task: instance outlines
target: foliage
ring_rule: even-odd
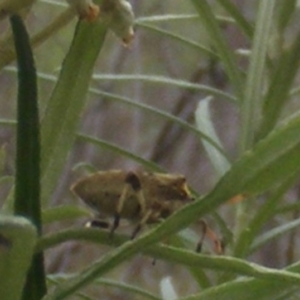
[[[300,168],[300,123],[299,106],[296,102],[299,89],[295,88],[298,80],[300,35],[296,18],[298,11],[296,1],[267,0],[248,5],[252,10],[252,19],[233,0],[192,0],[184,4],[178,2],[178,9],[174,6],[175,13],[137,17],[135,23],[137,30],[145,31],[146,37],[142,41],[149,47],[153,39],[164,38],[172,40],[174,47],[183,50],[182,55],[175,51],[177,61],[183,60],[182,74],[186,73],[189,60],[195,55],[202,63],[192,82],[165,75],[158,64],[147,63],[151,55],[143,57],[141,61],[157,74],[151,75],[142,69],[130,74],[106,73],[106,68],[116,60],[113,51],[105,47],[112,41],[115,48],[116,40],[110,40],[105,23],[78,21],[67,55],[64,59],[58,76],[38,72],[40,86],[43,90],[43,81],[56,83],[48,100],[43,96],[39,102],[42,113],[40,125],[34,125],[41,133],[41,158],[36,154],[34,163],[41,165],[41,196],[35,195],[43,207],[43,215],[39,216],[39,204],[35,209],[36,219],[25,213],[40,230],[38,218],[50,226],[50,233],[38,237],[35,249],[36,255],[69,241],[79,241],[83,244],[108,245],[112,249],[75,272],[47,274],[48,290],[43,300],[65,299],[72,296],[84,299],[93,299],[91,291],[83,288],[105,286],[117,288],[125,294],[129,293],[147,299],[186,299],[294,299],[299,292],[300,275],[295,230],[298,224],[299,203],[288,200],[292,193],[297,200],[297,184]],[[94,164],[91,157],[81,158],[74,149],[80,144],[93,145],[106,158],[105,151],[116,156],[123,156],[150,170],[160,171],[165,169],[160,148],[172,150],[184,140],[185,136],[192,136],[201,141],[213,170],[208,174],[210,186],[203,197],[195,193],[197,199],[158,225],[146,231],[133,240],[128,241],[128,236],[118,233],[109,241],[107,232],[88,228],[79,228],[53,230],[56,222],[76,220],[89,214],[76,204],[51,207],[51,201],[66,167],[69,174],[71,163],[78,173]],[[133,282],[120,283],[109,278],[115,269],[119,270],[138,253],[158,259],[158,265],[164,261],[178,264],[191,275],[196,293],[191,295],[176,291],[184,277],[173,275],[173,281],[161,280],[162,297],[143,285],[136,287]],[[79,125],[87,112],[100,96],[102,100],[97,109],[103,111],[100,120],[117,122],[121,115],[110,111],[111,107],[124,113],[128,107],[135,113],[142,112],[149,125],[144,127],[141,119],[135,118],[131,129],[127,127],[121,130],[134,133],[130,138],[140,145],[148,144],[158,126],[161,140],[147,160],[140,151],[127,150],[109,138],[115,134],[111,128],[105,138],[78,132]],[[187,230],[178,233],[208,214],[217,225],[227,244],[224,255],[197,253],[189,250],[190,242],[195,240]],[[238,131],[233,140],[233,146],[237,151],[233,154],[224,140],[226,129],[219,131],[212,104],[221,103],[231,110],[235,110],[238,118],[230,121]],[[264,251],[264,246],[275,240],[279,243],[281,263],[272,268],[250,261]],[[36,40],[54,39],[72,17],[67,9],[49,25],[49,30],[43,29],[32,38],[34,48]],[[26,194],[26,180],[35,174],[35,166],[29,168],[28,178],[18,175],[18,166],[24,162],[17,157],[15,213],[23,215],[22,200]],[[161,99],[155,102],[153,88],[158,90],[157,95],[172,94],[171,89],[184,90],[182,106],[167,112],[162,106],[170,107],[170,103],[160,104]],[[15,250],[6,244],[7,229],[13,220],[0,223],[0,271],[4,269],[2,255]],[[215,70],[215,64],[222,73],[222,84],[199,84],[198,79]],[[240,36],[248,47],[247,51],[233,46],[228,36],[228,28]],[[194,122],[180,114],[193,98],[197,98],[197,105],[193,106]],[[142,81],[144,90],[138,93],[141,98],[149,96],[154,100],[149,104],[137,102],[132,95]],[[10,193],[4,202],[2,211],[9,214],[13,199]],[[171,245],[162,245],[158,243],[175,233],[178,237],[170,241]],[[10,51],[0,62],[2,66],[6,65],[14,56]],[[2,127],[15,126],[14,120],[1,119]],[[192,151],[180,146],[177,161],[184,160],[179,153]],[[25,137],[35,140],[37,133],[29,130]],[[201,155],[197,152],[190,165],[197,165]],[[189,14],[180,13],[181,6],[188,6]],[[143,135],[138,136],[135,126],[141,126]],[[66,161],[71,153],[75,157],[68,165]],[[35,238],[30,224],[28,228],[31,239]],[[17,154],[26,146],[17,144]],[[53,8],[59,7],[56,2],[48,1]],[[135,61],[141,58],[133,48]],[[186,31],[184,27],[185,22],[193,25]],[[288,248],[288,255],[282,254],[284,246]],[[17,276],[15,281],[20,285],[23,279]],[[37,108],[29,107],[27,112],[32,113]],[[20,126],[23,117],[18,115],[17,120]],[[230,204],[237,197],[241,199],[238,203]],[[278,241],[281,236],[289,237],[282,242]],[[8,159],[1,152],[1,161]],[[29,242],[27,257],[31,257]],[[85,100],[88,93],[91,102]],[[201,180],[194,176],[196,184]],[[32,6],[46,5],[41,2]],[[33,300],[41,297],[32,295]],[[22,128],[30,128],[25,123]],[[171,141],[169,147],[165,140]],[[274,229],[269,224],[276,224]]]

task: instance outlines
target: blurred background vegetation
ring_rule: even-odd
[[[111,94],[119,95],[139,104],[147,105],[176,117],[191,124],[195,124],[195,112],[200,101],[211,95],[207,88],[215,88],[231,95],[235,92],[218,58],[214,53],[208,33],[202,25],[191,1],[169,0],[130,0],[136,16],[135,38],[129,47],[123,47],[122,42],[110,31],[95,66],[85,107],[82,113],[78,132],[116,145],[139,157],[153,162],[166,172],[184,174],[192,188],[200,195],[208,193],[215,185],[219,177],[207,155],[199,135],[183,127],[177,122],[173,122],[153,111],[126,104],[109,96]],[[70,195],[69,188],[72,182],[86,173],[82,163],[99,170],[116,169],[132,170],[146,167],[137,161],[105,145],[98,146],[77,135],[77,139],[66,161],[58,183],[45,207],[52,207],[62,204],[82,205]],[[178,294],[184,296],[198,291],[198,287],[187,269],[177,265],[158,260],[154,266],[149,258],[138,255],[108,274],[107,278],[132,283],[158,294],[160,290],[159,282],[164,278],[170,276]],[[33,50],[39,76],[39,99],[41,119],[72,40],[77,19],[73,19]],[[12,64],[5,64],[0,75],[1,104],[0,127],[0,143],[2,150],[3,173],[6,177],[1,183],[1,199],[5,199],[12,184],[11,178],[14,174],[15,140],[15,127],[8,120],[15,120],[16,74]],[[213,93],[213,97],[209,104],[211,121],[230,160],[234,161],[239,155],[239,135],[241,116],[235,101],[225,95]],[[46,252],[47,273],[75,273],[111,249],[107,245],[103,247],[75,242],[68,242]],[[265,266],[280,268],[285,266],[299,257],[297,231],[293,230],[283,237],[270,242],[249,258]],[[236,55],[239,68],[245,73],[249,65],[249,48],[252,41],[236,25],[218,1],[209,1],[230,48]],[[67,8],[64,1],[39,0],[31,8],[25,20],[32,37]],[[274,59],[290,44],[299,29],[299,10],[296,6],[284,35],[284,43],[275,17],[269,40],[269,59]],[[141,299],[123,291],[103,284],[86,290],[91,295],[101,295],[101,299]],[[255,23],[258,1],[237,0],[232,2],[251,25]],[[266,230],[298,218],[300,210],[297,205],[293,212],[273,218],[263,226]],[[217,211],[230,229],[234,227],[235,204],[227,204]],[[45,227],[45,233],[71,226],[83,226],[87,218],[74,221],[58,222]],[[299,198],[300,185],[296,184],[285,196],[286,203],[295,204]],[[299,107],[296,95],[285,107],[282,116],[288,116]],[[263,202],[264,198],[258,198],[251,208],[253,213]],[[1,23],[2,39],[7,35],[7,24],[5,20]],[[207,216],[208,224],[218,231],[214,218]],[[211,247],[207,245],[205,252],[211,251]],[[283,1],[278,1],[278,8]],[[102,92],[97,94],[92,89]]]

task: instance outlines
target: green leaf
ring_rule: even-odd
[[[30,265],[33,254],[33,252],[37,237],[37,232],[34,226],[26,219],[22,217],[17,217],[0,215],[0,291],[1,299],[6,300],[20,300],[25,282],[27,273]]]
[[[42,199],[46,202],[55,187],[64,165],[69,151],[73,144],[83,108],[85,103],[85,99],[94,65],[100,50],[103,45],[106,33],[105,25],[85,22],[79,22],[77,26],[73,41],[70,49],[63,63],[62,69],[57,83],[53,93],[49,101],[42,123],[41,133],[42,141]]]
[[[33,222],[37,225],[39,230],[41,229],[40,215],[39,182],[40,176],[39,171],[40,144],[39,146],[39,122],[37,98],[37,81],[33,57],[29,41],[29,37],[21,17],[13,14],[11,21],[17,55],[18,69],[18,78],[19,82],[18,91],[17,116],[18,123],[17,127],[16,182],[15,201],[14,208],[15,214],[19,214],[31,218]]]
[[[214,127],[210,114],[209,105],[212,99],[210,96],[206,98],[201,100],[199,103],[195,113],[195,118],[198,130],[202,132],[208,136],[221,148],[223,148]],[[212,165],[217,173],[218,177],[216,178],[221,178],[230,168],[230,164],[228,160],[218,151],[207,142],[203,138],[203,143],[204,147]]]
[[[294,173],[299,171],[299,164],[300,160],[299,151],[300,147],[299,140],[300,117],[299,115],[285,122],[275,130],[250,151],[245,153],[245,154],[238,164],[233,167],[232,171],[241,172],[245,172],[241,179],[237,184],[246,195],[256,195],[261,193],[281,182]]]
[[[94,281],[94,286],[98,286],[96,287],[99,288],[99,286],[109,287],[117,289],[125,293],[129,293],[137,296],[142,297],[142,299],[158,300],[162,299],[157,296],[156,296],[152,293],[148,292],[145,290],[137,286],[109,279],[98,279]],[[58,283],[62,281],[70,279],[75,277],[79,275],[77,274],[59,274],[55,275],[51,275],[47,278],[51,281],[57,282]],[[85,298],[88,299],[93,299],[91,298]]]
[[[3,173],[4,169],[6,156],[6,152],[5,145],[2,145],[0,148],[0,173]]]
[[[176,41],[178,41],[187,46],[194,48],[197,50],[202,52],[210,57],[212,57],[217,58],[217,54],[205,46],[198,43],[192,40],[186,38],[185,36],[179,35],[170,31],[165,30],[160,28],[156,26],[150,25],[146,23],[138,21],[136,23],[139,27],[147,29],[162,35],[170,38]]]
[[[291,285],[299,283],[300,279],[300,274],[296,273],[291,270],[278,270],[266,267],[237,258],[226,256],[204,254],[198,253],[184,249],[159,244],[148,248],[141,247],[139,252],[160,259],[166,260],[173,263],[178,263],[187,266],[202,268],[217,271],[227,271],[235,274],[255,277],[267,281],[280,281],[284,280]],[[109,239],[109,232],[93,228],[83,228],[81,229],[70,229],[55,233],[50,234],[41,238],[37,245],[36,251],[45,250],[62,243],[72,240],[79,240],[117,247],[93,264],[95,265],[87,267],[85,271],[77,276],[70,279],[70,281],[78,281],[79,277],[83,278],[82,274],[94,271],[101,265],[106,264],[101,260],[105,260],[109,257],[115,256],[116,252],[119,252],[119,247],[128,248],[129,244],[135,248],[135,245],[141,242],[142,237],[133,241],[128,241],[129,237],[118,234],[114,235],[114,240]],[[102,269],[98,275],[103,275],[107,270]],[[114,252],[113,256],[110,252]],[[155,229],[151,231],[156,232]]]
[[[284,224],[280,226],[273,228],[273,229],[266,232],[257,238],[254,243],[250,250],[252,252],[253,252],[260,248],[265,244],[276,238],[285,234],[290,231],[299,227],[300,223],[300,219],[296,219],[296,220],[291,221]]]
[[[276,124],[280,116],[282,110],[284,106],[290,98],[289,93],[298,71],[300,63],[300,33],[299,31],[290,49],[286,50],[282,53],[276,66],[276,69],[274,70],[270,79],[270,85],[264,99],[263,114],[263,118],[259,130],[257,138],[258,139],[262,138],[272,130]]]
[[[263,1],[260,1],[258,5],[258,12],[250,58],[250,64],[247,72],[247,76],[244,97],[243,95],[241,110],[241,119],[242,123],[241,128],[241,147],[242,151],[248,149],[254,142],[255,133],[257,132],[262,112],[264,86],[266,74],[266,62],[269,38],[271,34],[271,30],[272,20],[275,4],[274,0],[267,0]]]
[[[104,149],[106,149],[119,155],[121,155],[139,163],[145,167],[145,168],[149,168],[150,170],[154,170],[158,172],[163,172],[163,169],[158,165],[151,161],[144,159],[143,158],[128,151],[114,144],[98,138],[92,137],[82,134],[78,134],[78,136],[77,136],[79,140],[93,144]]]
[[[281,0],[276,3],[278,14],[278,28],[281,32],[284,30],[291,18],[291,17],[296,10],[297,6],[297,0],[291,0],[289,1]]]
[[[206,0],[190,0],[195,7],[199,15],[201,21],[205,27],[211,39],[214,49],[218,54],[232,85],[233,86],[240,102],[243,92],[243,83],[241,79],[241,74],[237,66],[238,66],[232,50],[228,45],[222,32],[218,24],[218,22],[210,6]]]
[[[286,288],[290,288],[299,284],[300,276],[294,269],[286,270],[278,270],[264,267],[244,260],[231,257],[207,255],[184,250],[177,248],[161,245],[156,245],[148,248],[143,247],[139,248],[141,252],[156,258],[166,260],[172,263],[177,263],[189,266],[208,269],[216,271],[226,271],[241,275],[254,277],[257,279],[246,279],[231,283],[227,283],[204,291],[203,296],[212,294],[222,298],[216,298],[216,299],[240,299],[236,297],[244,290],[250,286],[245,282],[252,282],[253,290],[248,292],[253,296],[252,291],[261,290],[260,295],[264,295],[263,290],[267,295],[267,290],[270,296],[274,294],[270,288],[270,284],[275,285],[277,289],[276,293],[281,289]],[[86,268],[85,272],[71,278],[58,286],[56,293],[44,299],[62,299],[68,294],[62,294],[69,288],[71,288],[71,283],[75,283],[83,280],[85,275],[90,274],[98,269],[98,274],[94,273],[94,279],[108,271],[104,267],[108,257],[112,259],[117,252],[121,255],[121,251],[140,242],[137,240],[121,245],[126,240],[125,237],[117,234],[112,242],[108,237],[108,233],[97,229],[82,229],[78,230],[70,229],[59,233],[50,235],[41,239],[38,246],[39,249],[45,249],[65,241],[74,239],[79,240],[83,240],[103,244],[113,245],[117,247],[99,260],[94,262],[93,266]],[[221,292],[232,284],[237,288],[237,293],[233,293],[233,288],[228,289],[227,298],[223,298],[222,293],[218,293],[219,288]],[[232,293],[232,296],[237,298],[229,298],[228,293]],[[102,264],[103,270],[98,268]],[[199,299],[215,299],[215,298],[204,298]],[[191,297],[188,299],[198,299]],[[110,263],[114,264],[113,259]],[[203,294],[196,295],[199,297]]]
[[[264,204],[259,207],[253,217],[249,222],[246,227],[241,232],[240,236],[236,239],[235,248],[235,253],[239,256],[245,256],[249,254],[249,251],[254,251],[250,246],[259,233],[263,228],[266,223],[273,217],[275,213],[279,213],[276,211],[279,201],[283,199],[285,193],[294,185],[296,180],[298,180],[299,174],[296,172],[290,176],[288,176],[278,188],[274,189],[269,193],[268,192],[268,197],[264,203]]]
[[[180,88],[188,89],[192,90],[201,91],[235,102],[236,98],[229,94],[217,89],[205,85],[194,83],[189,82],[184,80],[174,79],[164,76],[153,75],[133,74],[134,75],[128,74],[94,74],[92,78],[95,80],[99,80],[103,81],[105,80],[126,82],[131,81],[137,82],[138,81],[157,84],[167,85],[171,85]]]
[[[42,216],[43,224],[45,224],[59,221],[63,221],[72,219],[76,219],[82,217],[87,217],[91,216],[91,214],[89,210],[73,205],[62,205],[47,209],[42,212]]]
[[[241,12],[237,6],[230,1],[232,0],[218,0],[219,4],[223,6],[224,8],[236,22],[236,23],[248,37],[252,37],[254,32],[253,27],[246,19],[241,13]]]
[[[39,119],[37,95],[37,80],[33,56],[28,33],[21,17],[13,14],[10,18],[17,57],[18,73],[18,79],[19,83],[18,88],[17,118],[18,122],[17,128],[16,163],[16,181],[14,211],[15,214],[25,216],[31,220],[35,225],[39,233],[41,233],[41,215],[40,192],[40,158]],[[24,287],[22,299],[26,299],[39,300],[46,292],[46,286],[43,253],[38,253],[33,258],[31,266],[28,273],[25,287]]]
[[[278,300],[297,299],[297,296],[299,293],[299,287],[296,285],[287,285],[284,279],[280,282],[267,282],[263,280],[255,278],[240,278],[234,281],[225,283],[221,285],[208,289],[201,293],[190,297],[184,298],[181,300],[208,300],[212,299],[217,300],[225,300],[229,299],[236,300],[242,299],[249,300],[255,299],[266,300]],[[286,271],[298,273],[299,275],[300,269],[299,262],[293,265],[286,268]],[[288,295],[296,297],[287,298]]]
[[[207,289],[201,293],[188,297],[182,298],[179,300],[212,300],[210,299],[219,300],[242,300],[251,300],[255,299],[264,300],[278,300],[277,296],[281,296],[286,294],[286,290],[294,289],[294,296],[300,291],[295,287],[287,286],[284,282],[278,282],[277,281],[275,285],[274,282],[266,282],[261,280],[242,278],[236,281],[226,283]],[[286,300],[290,298],[282,298]]]

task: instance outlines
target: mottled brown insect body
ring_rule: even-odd
[[[168,217],[174,212],[193,200],[190,192],[187,186],[185,177],[181,175],[173,174],[138,172],[128,172],[120,170],[111,170],[107,171],[101,171],[81,179],[71,186],[71,191],[96,212],[99,219],[92,222],[92,226],[97,226],[103,228],[109,228],[109,224],[102,219],[112,217],[114,221],[111,230],[111,235],[118,226],[121,218],[134,222],[136,225],[131,237],[134,238],[144,224],[149,224],[158,222]],[[196,250],[200,250],[204,236],[207,235],[213,240],[216,246],[216,252],[222,253],[220,242],[214,233],[208,227],[205,221],[201,220],[201,224],[203,228],[203,234]]]
[[[74,184],[71,188],[72,192],[79,197],[101,217],[114,217],[114,222],[111,233],[119,226],[120,217],[138,223],[132,235],[132,239],[135,236],[144,224],[155,223],[166,218],[181,207],[192,200],[191,196],[186,183],[186,179],[181,175],[175,175],[158,173],[136,172],[128,172],[120,170],[112,170],[108,171],[101,171],[81,179]]]
[[[180,207],[191,201],[191,197],[184,177],[180,175],[140,172],[127,172],[120,170],[112,170],[108,171],[102,171],[83,178],[78,181],[71,187],[71,191],[78,196],[90,207],[101,216],[114,216],[121,204],[122,208],[119,212],[120,217],[134,221],[138,221],[148,213],[149,215],[145,223],[154,223],[167,217]]]

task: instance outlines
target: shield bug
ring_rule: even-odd
[[[86,204],[96,212],[99,218],[92,222],[92,225],[104,228],[109,228],[109,224],[102,219],[105,217],[113,217],[113,222],[110,233],[112,235],[119,225],[121,218],[126,219],[136,224],[131,236],[131,239],[135,237],[142,227],[146,224],[156,223],[169,217],[172,213],[193,200],[190,190],[189,190],[184,176],[176,174],[152,173],[141,171],[136,172],[119,170],[109,170],[107,171],[101,171],[80,179],[71,186],[72,193],[79,197]],[[203,235],[196,249],[199,251],[205,234],[214,241],[217,253],[221,248],[220,243],[213,231],[209,229],[205,221],[201,220],[201,224],[203,228]]]

